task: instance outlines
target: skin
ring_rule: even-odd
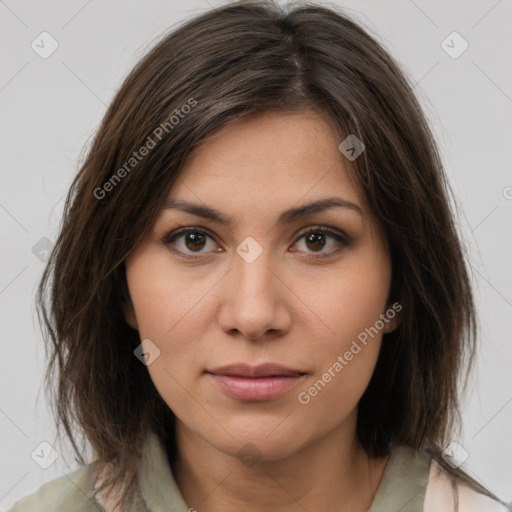
[[[126,307],[126,321],[139,331],[141,340],[150,339],[160,350],[160,355],[146,367],[158,391],[176,416],[176,436],[179,454],[172,471],[187,505],[201,512],[222,511],[365,511],[370,507],[388,459],[369,459],[356,438],[357,404],[369,382],[378,357],[383,333],[397,328],[400,316],[395,316],[306,406],[298,402],[298,393],[311,387],[348,349],[359,333],[372,326],[390,306],[391,265],[387,247],[378,224],[361,200],[361,194],[347,178],[349,161],[337,150],[341,139],[321,115],[311,112],[290,114],[273,112],[250,117],[217,132],[194,152],[168,196],[210,206],[234,218],[233,227],[173,209],[163,209],[153,228],[134,249],[125,263],[132,305]],[[296,386],[275,399],[261,402],[246,402],[231,398],[222,393],[204,370],[241,361],[254,365],[272,361],[307,373]],[[289,225],[276,224],[280,212],[321,198],[337,196],[360,206],[362,213],[339,207],[302,217]],[[197,247],[185,234],[166,246],[161,238],[183,226],[205,229],[210,234]],[[306,228],[324,226],[351,239],[346,247],[327,234],[324,244],[307,243]],[[240,256],[235,249],[250,235],[264,251],[250,264]],[[248,442],[254,445],[258,460],[248,466],[237,454]],[[171,247],[195,258],[180,257]]]

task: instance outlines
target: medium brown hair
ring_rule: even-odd
[[[139,333],[126,324],[122,308],[130,301],[123,260],[153,225],[172,185],[176,182],[186,159],[213,131],[249,115],[269,111],[296,112],[312,110],[323,114],[341,135],[355,134],[367,148],[350,166],[369,207],[384,229],[392,263],[391,297],[403,306],[401,326],[385,336],[375,371],[358,407],[357,436],[370,457],[385,456],[398,444],[429,452],[450,474],[486,495],[497,498],[460,469],[454,469],[443,460],[442,451],[460,423],[459,394],[463,384],[458,380],[471,365],[476,349],[476,321],[468,268],[450,204],[452,196],[433,137],[406,73],[371,35],[336,6],[325,7],[313,4],[282,8],[270,1],[231,3],[191,19],[164,37],[132,70],[113,99],[67,196],[61,229],[38,290],[37,303],[49,360],[45,384],[52,394],[58,431],[63,426],[81,464],[85,464],[74,427],[92,448],[97,460],[115,463],[111,483],[128,482],[121,504],[128,503],[136,489],[136,468],[147,431],[152,428],[167,446],[173,442],[174,416],[153,385],[146,367],[133,354],[140,342]],[[150,141],[155,144],[145,157],[127,166],[134,153]],[[159,139],[157,128],[164,126],[165,134]]]

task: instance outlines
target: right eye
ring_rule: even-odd
[[[187,258],[195,258],[194,253],[201,255],[209,252],[201,250],[208,245],[208,239],[213,240],[211,236],[205,231],[201,229],[191,227],[187,227],[167,234],[162,239],[162,243],[172,251]]]

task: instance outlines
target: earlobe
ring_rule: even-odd
[[[133,307],[130,300],[129,302],[125,301],[123,307],[123,311],[125,320],[128,325],[133,328],[133,329],[138,330],[138,325]]]
[[[388,319],[383,329],[383,333],[387,334],[392,332],[396,330],[400,325],[402,321],[402,314],[401,307],[398,311],[392,307],[391,308],[395,313],[393,317],[389,315],[388,311],[386,315]]]
[[[138,330],[138,325],[134,309],[129,290],[128,285],[126,274],[126,263],[123,263],[124,267],[124,278],[122,281],[120,295],[120,301],[122,305],[123,315],[126,323],[131,327],[136,330]]]

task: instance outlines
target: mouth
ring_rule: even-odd
[[[306,372],[285,367],[274,363],[264,364],[256,367],[252,367],[243,363],[238,363],[232,365],[221,367],[206,371],[206,373],[213,381],[219,390],[229,397],[242,401],[264,401],[277,398],[296,385],[305,377]]]

